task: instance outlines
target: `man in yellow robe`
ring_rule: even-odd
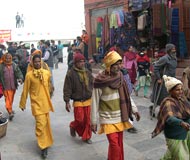
[[[32,52],[34,53],[31,54],[31,59],[30,57],[31,60],[29,64],[28,63],[27,72],[28,72],[34,69],[33,65],[32,58],[34,55],[39,54],[40,56],[41,58],[42,56],[42,52],[40,50],[36,50]],[[50,89],[49,87],[50,97],[52,97],[54,92],[54,88],[52,80],[52,76],[50,80],[50,86],[49,84]],[[41,61],[41,68],[42,68],[51,72],[47,64],[48,63],[45,63],[42,59]]]
[[[47,153],[48,147],[50,147],[53,143],[53,138],[51,129],[50,124],[50,120],[49,113],[50,111],[54,111],[50,97],[49,89],[50,79],[51,75],[49,71],[41,68],[41,56],[38,54],[33,56],[32,61],[33,61],[34,69],[28,72],[27,72],[23,88],[23,91],[21,96],[20,103],[19,107],[24,111],[26,104],[28,93],[30,93],[30,98],[32,113],[35,118],[36,122],[36,134],[38,145],[39,146],[41,150],[41,154],[42,158],[46,158],[47,157]]]

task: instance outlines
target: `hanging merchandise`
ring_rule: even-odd
[[[97,23],[96,34],[96,50],[98,47],[98,42],[100,41],[101,43],[102,32],[103,22],[103,18],[102,17],[98,17],[97,19]]]
[[[171,9],[172,1],[170,0],[168,0],[168,5],[167,3],[169,9],[170,7]]]
[[[122,23],[120,19],[120,16],[119,12],[116,11],[115,14],[116,14],[118,27],[121,27],[122,25]]]
[[[110,43],[110,39],[108,38],[110,38],[110,34],[109,21],[108,15],[105,15],[103,19],[103,23],[102,34],[102,38],[100,39],[102,39],[101,43],[102,41],[102,46],[104,46],[104,48],[108,48],[108,47]]]
[[[178,33],[179,31],[179,9],[178,8],[174,8],[172,11],[172,20],[171,29],[172,33]]]
[[[102,30],[103,22],[103,18],[102,17],[98,17],[97,20],[97,24],[96,33],[96,37],[101,37],[102,35]]]
[[[124,26],[124,11],[123,10],[119,10],[118,12],[120,21],[122,26],[123,24]]]
[[[110,14],[112,15],[106,15],[103,19],[102,28],[102,32],[101,41],[105,51],[108,50],[109,50],[109,48],[117,44],[118,45],[120,46],[120,50],[121,49],[124,51],[126,51],[130,45],[137,47],[136,46],[136,27],[135,20],[132,13],[130,12],[125,12],[122,10],[115,10]],[[96,36],[97,41],[100,39],[97,39],[99,36],[98,32],[99,28],[97,28]],[[109,20],[108,18],[109,16]]]
[[[180,58],[188,57],[187,56],[188,52],[187,47],[185,36],[184,32],[179,32],[179,50],[180,56],[179,54]]]
[[[143,0],[129,0],[129,4],[131,5],[133,11],[137,11],[142,10],[142,4]]]
[[[162,33],[165,34],[166,34],[166,29],[167,31],[166,26],[166,16],[167,8],[165,4],[163,2],[161,5],[161,19],[162,29]]]
[[[160,21],[161,9],[160,4],[155,4],[153,5],[152,6],[152,11],[153,19],[152,17],[153,21],[153,28],[152,26],[153,30],[153,35],[156,36],[160,36],[161,34],[161,25]]]
[[[113,11],[110,16],[110,28],[118,28],[118,20],[117,19],[118,17],[115,11]]]
[[[179,43],[178,45],[179,39],[179,10],[178,8],[174,8],[172,11],[171,24],[171,41],[178,49]]]
[[[130,45],[135,46],[136,46],[136,26],[134,17],[132,13],[130,12],[125,12],[124,15],[124,25],[121,27],[117,29],[117,41],[120,45],[122,50],[125,51],[127,50]]]
[[[172,10],[167,8],[167,3],[162,3],[158,4],[153,4],[152,6],[153,24],[152,22],[153,35],[156,36],[162,36],[164,34],[168,35],[168,30],[170,30],[169,25],[170,27],[169,22],[171,18],[170,17],[170,12],[168,11]]]
[[[137,28],[139,30],[144,30],[147,25],[147,12],[149,11],[145,12],[147,11],[143,11],[138,17],[138,21]]]

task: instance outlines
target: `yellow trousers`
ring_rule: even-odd
[[[41,148],[39,149],[43,149],[49,147],[53,144],[53,139],[52,132],[50,124],[50,120],[49,113],[45,113],[47,114],[37,115],[35,116],[36,124],[36,134],[38,145]]]

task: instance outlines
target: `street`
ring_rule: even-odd
[[[73,121],[73,112],[68,113],[65,109],[65,104],[63,100],[63,85],[65,76],[67,69],[66,58],[64,55],[64,62],[59,64],[59,69],[53,71],[54,80],[55,86],[55,91],[52,100],[55,112],[50,114],[51,120],[51,124],[53,132],[54,140],[54,145],[50,148],[48,152],[48,156],[47,160],[107,160],[107,155],[108,143],[105,135],[98,135],[93,134],[92,141],[94,142],[91,144],[87,144],[82,141],[78,136],[74,138],[70,136],[69,128],[69,124],[72,119]],[[16,113],[13,121],[9,122],[6,136],[0,139],[0,144],[1,160],[41,160],[40,154],[40,150],[37,145],[36,141],[35,132],[35,124],[34,119],[31,113],[29,97],[28,98],[26,110],[24,112],[19,109],[19,102],[22,90],[22,86],[19,86],[15,96],[13,107]],[[155,138],[151,140],[151,134],[156,124],[156,119],[150,120],[148,107],[151,105],[150,100],[143,98],[142,92],[143,91],[139,92],[139,97],[136,97],[133,92],[132,96],[138,108],[141,115],[141,120],[138,122],[134,121],[134,125],[138,130],[138,134],[133,134],[126,131],[124,133],[124,140],[125,160],[159,160],[163,156],[166,149],[165,141],[163,134],[161,134]],[[4,96],[0,100],[0,111],[2,111],[4,116],[8,116],[4,106]],[[97,72],[97,69],[93,69],[93,72]]]

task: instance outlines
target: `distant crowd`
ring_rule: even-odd
[[[109,160],[124,160],[124,152],[123,135],[125,130],[131,133],[138,133],[138,129],[133,124],[134,119],[140,120],[141,116],[135,103],[131,95],[133,91],[138,97],[140,89],[144,89],[142,98],[149,99],[154,104],[149,107],[150,111],[150,118],[157,117],[158,120],[155,128],[152,133],[152,139],[163,131],[167,145],[167,151],[163,159],[189,160],[190,154],[190,84],[190,67],[185,68],[181,80],[176,78],[177,59],[176,54],[176,46],[170,43],[166,44],[164,50],[154,49],[154,53],[153,57],[148,56],[149,49],[145,47],[135,49],[132,45],[126,46],[127,50],[122,50],[119,43],[104,49],[100,40],[97,45],[97,52],[92,55],[92,59],[88,53],[89,37],[86,31],[82,29],[82,35],[77,37],[75,41],[68,48],[68,66],[63,86],[63,100],[65,103],[65,110],[69,112],[73,111],[73,120],[69,123],[70,135],[73,137],[79,136],[84,143],[92,144],[92,133],[105,134],[109,144],[107,158]],[[19,84],[23,84],[22,93],[20,99],[19,108],[25,112],[28,93],[30,96],[31,111],[36,123],[35,134],[37,139],[37,143],[41,151],[41,156],[45,159],[48,155],[48,149],[54,143],[53,134],[51,129],[50,116],[49,112],[53,112],[54,108],[51,99],[55,92],[55,83],[53,77],[53,69],[58,69],[59,63],[63,63],[63,50],[64,46],[59,40],[57,45],[54,40],[40,40],[36,49],[32,43],[30,52],[25,48],[25,44],[21,41],[19,44],[12,42],[8,42],[8,48],[0,44],[0,97],[4,96],[5,100],[5,105],[8,115],[9,120],[12,121],[15,115],[13,108],[14,95]],[[101,69],[97,75],[93,75],[91,65],[101,65]],[[151,95],[148,95],[148,89],[152,89]],[[154,112],[159,106],[159,113]],[[152,88],[149,87],[152,83]]]

